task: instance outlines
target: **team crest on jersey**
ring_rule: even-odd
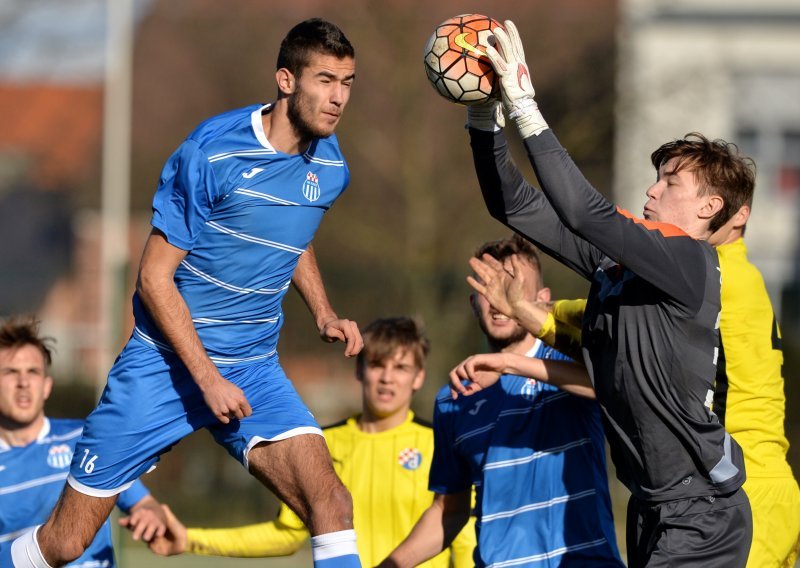
[[[47,458],[47,462],[50,467],[57,469],[63,469],[68,467],[71,462],[73,454],[71,447],[66,444],[58,444],[50,447]]]
[[[318,200],[321,194],[321,190],[319,183],[318,176],[312,172],[309,171],[306,176],[306,179],[303,185],[302,191],[305,198],[311,202]]]
[[[521,396],[527,400],[532,400],[535,398],[537,390],[537,381],[529,377],[522,386],[520,392]]]
[[[422,456],[419,450],[415,448],[406,448],[399,453],[398,458],[398,463],[404,468],[411,471],[416,470],[419,468],[422,462]]]

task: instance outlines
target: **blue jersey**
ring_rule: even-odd
[[[478,545],[475,552],[475,566],[623,566],[617,551],[606,470],[604,438],[598,407],[594,401],[573,395],[545,383],[517,376],[505,375],[494,385],[473,395],[452,400],[448,386],[437,395],[434,417],[435,449],[430,475],[430,489],[439,494],[462,492],[475,486]],[[566,360],[565,356],[537,341],[533,353],[536,358]]]
[[[74,449],[83,429],[83,420],[45,419],[44,427],[35,441],[23,447],[9,446],[0,440],[0,558],[8,557],[12,541],[26,531],[46,521],[57,501],[64,486]],[[82,556],[69,565],[70,567],[105,568],[115,566],[111,540],[111,527],[108,519]],[[128,511],[149,493],[140,481],[136,481],[130,488],[120,494],[117,504],[121,509]]]
[[[291,155],[275,151],[263,132],[262,115],[269,107],[254,105],[215,116],[200,124],[165,163],[153,203],[152,225],[164,233],[169,243],[188,252],[175,273],[175,283],[188,307],[196,330],[210,358],[218,365],[233,365],[266,359],[274,355],[282,320],[281,304],[300,256],[311,242],[324,214],[344,190],[349,181],[349,173],[334,135],[314,140],[303,154]],[[149,344],[169,348],[138,296],[134,295],[135,335]]]

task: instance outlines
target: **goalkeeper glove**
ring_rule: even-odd
[[[487,54],[500,81],[503,104],[510,119],[514,120],[523,139],[538,134],[549,128],[542,115],[534,98],[535,92],[531,83],[529,70],[525,62],[523,48],[518,31],[512,21],[508,20],[504,22],[506,29],[500,28],[493,30],[495,39],[500,51],[491,45],[486,47]]]
[[[481,104],[471,105],[467,107],[467,127],[490,132],[497,132],[505,126],[505,119],[503,115],[502,104],[497,99],[493,99]]]

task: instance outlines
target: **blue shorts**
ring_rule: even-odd
[[[303,434],[322,434],[320,427],[279,365],[277,356],[266,361],[246,365],[218,367],[222,375],[243,390],[252,408],[251,416],[225,424],[219,422],[207,406],[197,385],[174,353],[153,348],[132,337],[121,352],[109,374],[107,384],[97,407],[87,419],[82,438],[77,442],[68,480],[73,488],[85,494],[101,497],[112,496],[127,488],[133,481],[154,467],[160,456],[184,437],[201,428],[207,428],[218,443],[247,467],[247,454],[254,445],[264,441],[276,441]]]

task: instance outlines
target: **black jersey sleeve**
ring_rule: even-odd
[[[524,141],[532,165],[546,197],[558,216],[568,229],[595,245],[606,255],[665,293],[690,311],[699,309],[705,292],[706,262],[702,244],[674,225],[638,219],[612,204],[587,181],[551,131],[547,130]]]
[[[600,250],[568,230],[542,192],[528,184],[514,162],[508,150],[507,142],[502,132],[495,134],[470,128],[471,144],[475,168],[484,200],[491,215],[513,230],[534,243],[542,250],[589,280],[603,256]]]

